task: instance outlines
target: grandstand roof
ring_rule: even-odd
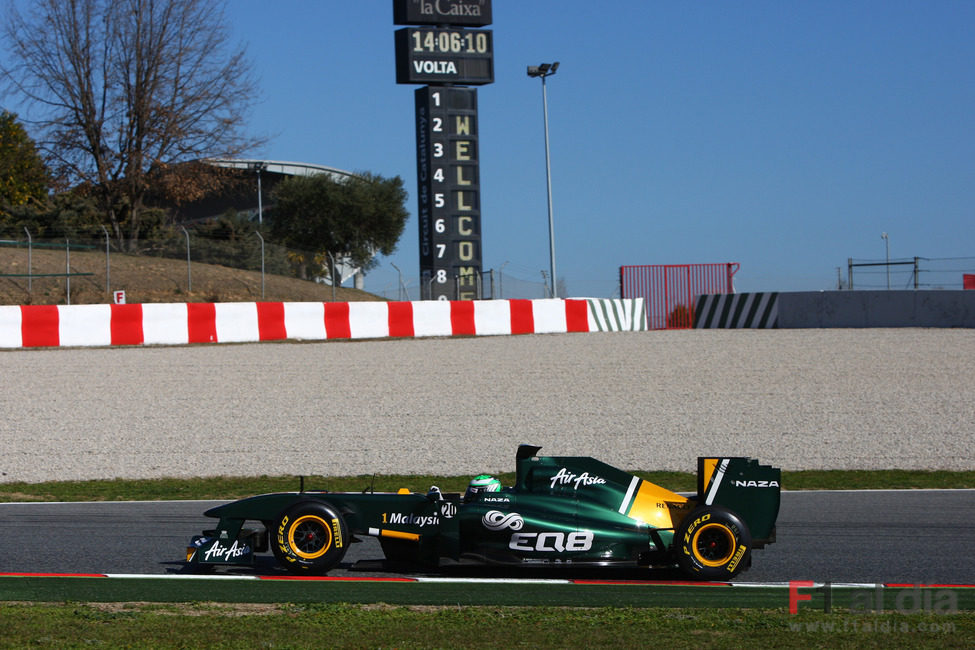
[[[259,167],[262,172],[275,173],[292,176],[308,176],[326,173],[338,177],[351,177],[355,175],[350,172],[331,167],[309,163],[278,161],[255,159],[206,159],[205,162],[221,167],[244,170],[255,170]]]

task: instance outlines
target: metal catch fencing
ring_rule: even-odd
[[[965,289],[965,275],[975,273],[975,256],[934,258],[915,256],[910,258],[871,260],[848,258],[846,287],[840,278],[838,281],[838,290],[877,290],[882,289],[909,290],[935,289],[940,290]]]
[[[25,228],[19,233],[9,229],[0,231],[0,288],[8,289],[9,297],[0,292],[0,303],[6,298],[9,304],[87,303],[113,301],[113,290],[128,288],[116,265],[118,257],[168,258],[181,261],[182,265],[174,265],[165,280],[178,292],[212,301],[227,300],[227,293],[237,289],[254,299],[266,299],[265,276],[312,277],[315,269],[327,274],[331,261],[311,251],[287,248],[267,239],[259,231],[199,234],[193,228],[178,227],[139,241],[138,246],[123,251],[104,228],[98,238],[89,232],[70,232],[61,237],[40,237]],[[490,268],[462,285],[459,278],[450,278],[455,300],[472,296],[477,299],[542,299],[551,295],[547,282],[532,281]],[[431,298],[430,283],[414,276],[407,277],[393,264],[396,274],[385,287],[372,286],[369,292],[391,300],[421,300]],[[246,282],[227,287],[214,278],[214,269],[225,267],[260,272],[259,284],[252,286]]]
[[[119,254],[149,258],[160,257],[185,260],[185,275],[172,278],[174,287],[189,294],[194,291],[193,263],[201,263],[260,272],[259,297],[264,300],[266,273],[296,277],[301,261],[314,259],[314,253],[287,248],[269,243],[265,245],[264,237],[256,230],[251,232],[255,237],[226,237],[217,239],[199,236],[181,226],[169,236],[157,236],[139,241],[139,245],[123,253],[104,227],[102,238],[93,238],[90,233],[73,232],[58,238],[37,238],[27,227],[20,238],[11,237],[17,233],[0,231],[0,281],[12,283],[15,289],[24,291],[22,302],[33,305],[36,299],[46,303],[63,299],[66,305],[72,303],[72,277],[83,281],[75,288],[89,294],[82,297],[83,302],[92,302],[92,290],[99,291],[101,300],[109,299],[117,283],[112,275],[112,259]],[[71,258],[76,251],[87,255],[82,257]],[[65,262],[54,263],[52,253]],[[319,263],[318,267],[327,272],[327,266]],[[96,257],[100,257],[104,263],[96,263]]]

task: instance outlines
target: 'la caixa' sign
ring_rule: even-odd
[[[472,26],[476,27],[490,25],[492,21],[491,0],[393,0],[394,24],[399,25],[441,25]]]

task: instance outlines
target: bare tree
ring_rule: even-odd
[[[118,242],[136,248],[141,230],[140,215],[149,186],[166,187],[165,179],[174,164],[205,157],[232,157],[254,148],[260,141],[242,134],[245,113],[255,98],[255,82],[243,47],[231,50],[223,16],[223,5],[210,0],[36,0],[31,13],[25,17],[11,4],[4,32],[13,63],[0,69],[9,87],[25,99],[33,113],[27,116],[38,133],[38,146],[45,153],[55,174],[68,184],[88,184],[99,198]],[[185,197],[195,192],[182,182],[178,184]]]

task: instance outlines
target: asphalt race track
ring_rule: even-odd
[[[975,490],[918,490],[914,491],[830,491],[784,492],[778,523],[778,543],[755,553],[752,568],[738,577],[739,581],[758,582],[801,580],[864,583],[943,584],[975,584],[975,563],[971,563],[971,548],[975,533]],[[169,574],[182,572],[184,549],[189,538],[213,522],[201,513],[218,502],[174,501],[170,502],[19,503],[0,504],[0,545],[6,550],[0,557],[0,573],[102,573]],[[341,566],[329,575],[371,575],[348,569],[354,561],[382,557],[377,543],[372,539],[352,546]],[[274,573],[278,570],[272,564],[233,570],[242,573]],[[630,577],[646,579],[660,576],[644,574]]]

